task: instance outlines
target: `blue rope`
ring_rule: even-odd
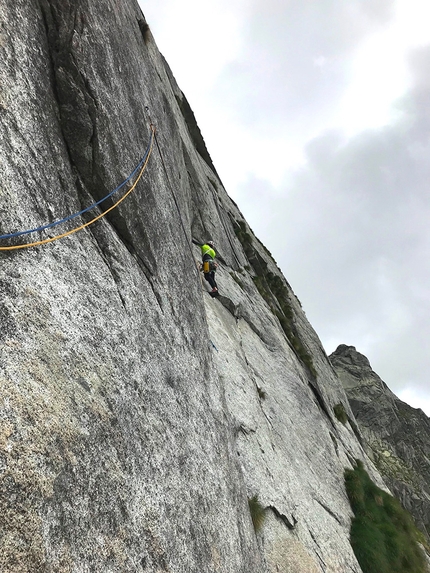
[[[143,164],[146,159],[150,149],[150,143],[149,143],[144,155],[140,162],[129,176],[125,180],[106,196],[84,209],[76,213],[62,219],[33,229],[2,235],[0,235],[0,239],[5,239],[42,231],[46,229],[51,228],[75,218],[89,211],[99,205],[110,197],[130,181]]]

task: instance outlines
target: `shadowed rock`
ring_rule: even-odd
[[[346,391],[354,415],[367,444],[368,451],[380,471],[387,485],[413,515],[418,526],[429,538],[430,530],[430,420],[422,410],[413,408],[396,397],[378,375],[373,371],[367,358],[351,346],[342,345],[329,357]]]

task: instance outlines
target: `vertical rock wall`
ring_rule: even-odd
[[[90,2],[6,1],[1,4],[1,208],[0,227],[2,233],[35,227],[77,211],[103,197],[130,174],[142,155],[150,136],[148,106],[154,123],[160,126],[159,142],[164,151],[165,169],[154,151],[149,167],[134,194],[108,217],[76,234],[43,247],[1,253],[0,459],[2,512],[0,570],[10,573],[101,571],[242,571],[261,570],[261,562],[247,509],[247,499],[236,461],[222,394],[212,367],[200,282],[173,196],[172,187],[178,195],[184,223],[189,228],[190,190],[182,147],[189,146],[188,156],[196,156],[154,42],[145,43],[144,19],[135,2]],[[57,228],[30,237],[37,240],[60,232]],[[26,236],[1,243],[12,244],[31,239]],[[76,224],[72,221],[60,227],[62,232]]]
[[[0,251],[0,393],[0,570],[10,573],[79,573],[83,572],[260,573],[361,573],[349,543],[350,510],[343,485],[343,471],[356,457],[364,460],[377,483],[384,485],[361,447],[362,438],[343,390],[296,297],[264,246],[257,240],[221,184],[191,109],[159,52],[135,1],[106,0],[103,5],[85,0],[4,0],[0,7],[0,139],[0,233],[34,228],[74,213],[103,198],[134,170],[151,138],[150,121],[157,127],[157,140],[147,167],[133,194],[101,220],[61,240],[30,249]],[[197,270],[198,243],[213,238],[220,256],[219,282],[223,297],[211,300]],[[49,238],[90,220],[93,211],[57,227],[1,242],[2,246]],[[247,500],[256,495],[265,509],[265,524],[257,533],[253,528]],[[344,426],[333,412],[341,403],[350,418]],[[116,194],[99,208],[112,207]]]

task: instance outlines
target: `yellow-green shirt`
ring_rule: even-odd
[[[208,255],[213,259],[215,258],[216,254],[216,253],[209,245],[205,244],[201,247],[202,256]]]

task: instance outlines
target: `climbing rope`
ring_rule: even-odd
[[[13,250],[27,248],[41,245],[49,243],[73,234],[87,227],[103,217],[118,206],[134,190],[145,170],[152,151],[155,134],[155,128],[151,123],[151,136],[145,153],[142,159],[134,170],[127,179],[111,192],[103,198],[97,202],[79,212],[49,224],[33,229],[16,233],[12,233],[0,236],[1,239],[14,237],[42,230],[53,227],[70,220],[94,208],[107,199],[129,182],[138,171],[136,180],[127,192],[112,206],[91,220],[75,228],[54,237],[29,243],[10,246],[0,246],[0,251]]]

